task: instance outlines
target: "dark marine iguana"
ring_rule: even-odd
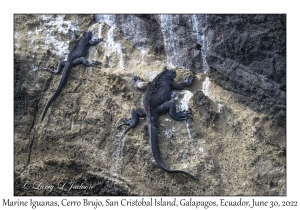
[[[124,125],[129,125],[124,131],[125,135],[129,130],[137,125],[140,117],[142,118],[146,118],[148,126],[148,130],[150,137],[151,147],[154,158],[157,164],[164,170],[168,172],[175,173],[183,173],[196,178],[198,178],[187,172],[180,170],[172,170],[165,166],[161,159],[159,155],[158,140],[158,122],[159,116],[168,113],[174,120],[181,121],[186,120],[192,114],[185,111],[176,112],[176,108],[175,103],[171,101],[171,93],[172,89],[181,90],[188,86],[190,86],[195,78],[195,76],[191,75],[182,82],[175,82],[176,72],[173,70],[169,70],[165,68],[162,72],[155,77],[153,81],[147,84],[144,80],[137,76],[133,76],[132,80],[133,79],[136,84],[138,88],[143,89],[147,88],[143,100],[143,108],[134,109],[131,113],[131,118],[125,119],[123,120],[123,124],[119,125],[118,128]]]
[[[67,61],[61,61],[58,65],[57,69],[55,70],[45,68],[56,74],[60,72],[63,69],[62,77],[59,86],[50,100],[47,104],[43,114],[42,117],[41,122],[42,122],[45,116],[47,111],[52,103],[53,103],[60,93],[65,85],[67,81],[67,79],[72,68],[80,64],[84,64],[84,65],[89,67],[91,66],[95,66],[101,64],[101,62],[97,61],[88,62],[84,57],[86,54],[90,46],[92,46],[96,45],[104,39],[95,38],[92,34],[92,31],[86,31],[82,36],[76,43],[75,45],[69,53],[67,59]],[[73,41],[76,41],[73,36]]]

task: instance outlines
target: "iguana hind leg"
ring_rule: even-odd
[[[182,111],[176,112],[176,107],[175,103],[171,101],[168,101],[159,106],[158,110],[159,114],[162,114],[169,113],[170,116],[175,120],[180,121],[187,120],[188,117],[191,117],[192,114],[184,110]]]
[[[126,134],[130,129],[134,127],[138,124],[140,116],[141,118],[145,118],[146,117],[146,113],[145,113],[144,109],[140,108],[136,109],[135,109],[131,111],[131,117],[127,119],[124,119],[122,124],[117,127],[118,128],[119,128],[124,125],[128,125],[128,127],[124,130],[124,134]]]
[[[93,61],[89,62],[83,57],[81,57],[76,59],[71,63],[76,66],[80,64],[84,64],[84,65],[89,67],[91,66],[95,66],[101,64],[101,62],[92,60]]]
[[[60,61],[62,62],[59,62],[57,69],[44,68],[46,69],[44,70],[48,70],[53,73],[56,74],[60,72],[66,64],[68,62],[64,61]]]

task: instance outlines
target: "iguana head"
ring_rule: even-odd
[[[84,32],[83,36],[86,37],[91,38],[92,36],[92,31],[87,31],[85,32]]]
[[[175,70],[171,70],[166,68],[167,67],[164,67],[163,74],[169,77],[173,80],[176,78],[176,74]]]

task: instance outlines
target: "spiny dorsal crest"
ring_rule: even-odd
[[[159,85],[159,79],[161,75],[165,73],[166,70],[167,72],[167,68],[165,66],[163,70],[163,71],[156,76],[150,84],[150,88],[148,98],[148,102],[149,104],[152,99],[153,92],[156,90]],[[148,106],[148,110],[147,111],[149,115],[151,112],[151,106]]]

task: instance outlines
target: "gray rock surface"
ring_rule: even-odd
[[[215,34],[209,37],[208,44],[209,48],[208,52],[207,61],[211,69],[210,75],[218,85],[219,84],[227,90],[231,91],[238,101],[245,104],[254,110],[263,112],[277,119],[279,123],[285,124],[286,108],[286,15],[235,15],[213,16],[207,16],[207,34]]]

